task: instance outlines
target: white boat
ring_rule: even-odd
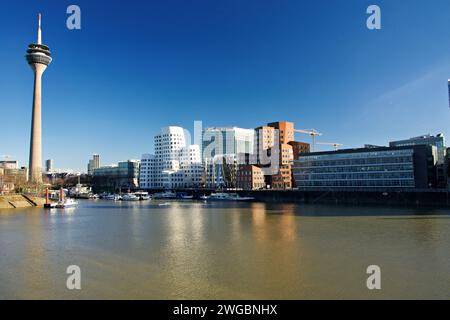
[[[209,198],[209,196],[203,195],[199,197],[201,198],[199,199],[204,200],[208,200]]]
[[[212,193],[210,197],[208,198],[209,200],[224,201],[250,201],[255,199],[252,197],[242,197],[235,193]]]
[[[106,198],[109,194],[105,192],[101,192],[103,193],[99,194],[99,197],[102,199],[106,199]]]
[[[133,194],[126,194],[122,196],[122,200],[125,201],[139,201],[140,199],[140,198]]]
[[[87,186],[83,186],[79,181],[77,185],[76,183],[76,186],[68,190],[68,195],[72,197],[85,199],[89,199],[89,198],[92,193],[91,188]]]
[[[154,194],[154,198],[157,199],[175,199],[176,197],[176,193],[169,191],[164,191],[166,192],[158,193]]]
[[[109,194],[105,196],[104,199],[109,200],[117,201],[121,200],[121,197],[118,195],[113,194]]]
[[[139,199],[140,200],[149,200],[151,199],[148,193],[149,192],[144,192],[140,191],[142,192],[135,192],[134,195],[136,195]]]
[[[49,203],[44,204],[44,208],[49,209],[51,209],[56,208],[57,204],[58,203],[53,202],[49,202]]]
[[[62,201],[58,201],[55,206],[57,208],[67,208],[76,207],[78,204],[79,203],[74,200],[69,198]]]
[[[194,196],[193,195],[189,195],[189,194],[185,192],[180,192],[182,193],[177,193],[177,199],[186,200],[190,200],[194,198]]]

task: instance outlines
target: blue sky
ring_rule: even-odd
[[[390,140],[442,132],[450,138],[447,81],[450,76],[450,0],[401,0],[379,1],[350,0],[292,1],[280,0],[104,1],[18,1],[3,5],[0,22],[1,60],[3,75],[0,79],[0,97],[1,127],[0,153],[14,156],[23,165],[27,165],[29,142],[33,77],[24,57],[27,44],[36,41],[37,13],[43,13],[43,41],[52,51],[54,60],[44,75],[43,94],[43,157],[54,159],[56,167],[84,170],[91,153],[100,153],[102,165],[133,158],[153,150],[153,137],[163,125],[179,125],[192,130],[194,120],[202,120],[205,126],[236,126],[252,128],[268,122],[287,120],[296,122],[296,128],[314,128],[324,133],[322,141],[343,143],[347,147],[357,147],[366,144],[386,144]],[[371,31],[366,28],[366,8],[371,4],[380,5],[382,12],[382,30]],[[66,7],[74,3],[80,6],[82,13],[82,30],[66,29]],[[296,139],[310,142],[309,136],[298,135]]]

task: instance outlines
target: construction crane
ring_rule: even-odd
[[[9,159],[13,157],[9,155],[0,155],[0,159],[2,159],[2,158],[6,160],[7,159]]]
[[[315,138],[316,136],[320,136],[323,134],[314,129],[296,129],[293,131],[297,132],[307,134],[311,136],[312,138],[311,152],[314,152],[315,146]]]
[[[337,143],[322,142],[318,142],[317,144],[322,145],[326,145],[333,146],[335,149],[335,151],[338,151],[341,146],[342,148],[343,144]]]

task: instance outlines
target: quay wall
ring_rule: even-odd
[[[450,192],[446,190],[437,190],[433,189],[415,190],[408,189],[398,190],[367,190],[363,191],[359,190],[268,190],[246,191],[217,191],[209,189],[193,189],[187,190],[185,189],[181,190],[172,190],[178,192],[186,192],[192,194],[196,197],[204,194],[208,195],[213,192],[236,192],[240,195],[254,197],[256,201],[267,202],[283,202],[313,204],[334,204],[357,205],[373,205],[404,206],[408,207],[417,206],[450,207]],[[164,191],[162,190],[148,190],[150,193]]]
[[[12,195],[8,195],[0,196],[0,209],[4,209],[25,208],[30,207],[41,206],[45,203],[45,199],[44,199],[40,197],[25,195],[18,194],[14,194]]]
[[[257,201],[280,202],[293,202],[311,204],[335,204],[358,205],[381,205],[404,206],[427,206],[450,207],[450,192],[444,191],[338,191],[330,190],[302,191],[298,190],[286,191],[278,191],[272,190],[270,191],[259,191],[239,192],[240,194],[255,197]]]

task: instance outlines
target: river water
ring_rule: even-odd
[[[81,201],[77,208],[44,210],[36,208],[0,211],[0,299],[351,299],[415,299],[450,299],[450,210],[281,204],[247,203],[209,203],[190,201],[119,203],[99,201]],[[75,264],[81,268],[81,290],[67,290],[66,285],[66,268]],[[369,265],[378,265],[381,269],[381,290],[368,290],[366,286],[366,270]]]

